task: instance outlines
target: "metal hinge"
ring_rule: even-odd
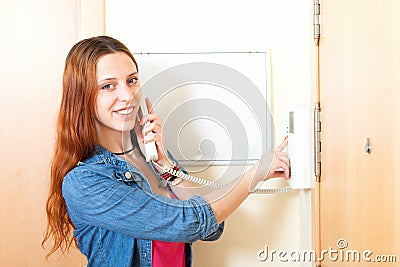
[[[317,47],[319,45],[320,33],[320,5],[319,0],[314,0],[314,4],[313,5],[314,9],[313,20],[313,28],[314,34],[313,32],[314,38],[314,42]]]
[[[320,182],[321,170],[321,128],[320,111],[321,111],[319,102],[316,102],[314,108],[314,173],[316,180],[316,182]]]

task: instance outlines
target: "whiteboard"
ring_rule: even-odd
[[[168,149],[178,161],[185,165],[220,165],[243,164],[259,159],[262,153],[272,147],[274,131],[272,118],[269,107],[267,98],[270,94],[269,81],[269,55],[265,52],[208,52],[204,53],[135,53],[134,55],[139,67],[139,74],[144,95],[150,98],[155,111],[161,118],[167,142]]]

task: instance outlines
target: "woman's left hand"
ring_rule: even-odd
[[[161,165],[170,165],[170,160],[168,159],[166,147],[166,138],[163,129],[161,121],[158,115],[154,113],[154,109],[148,97],[145,100],[148,110],[149,114],[141,119],[139,123],[141,127],[141,132],[144,144],[149,143],[147,142],[155,141],[156,146],[158,155],[158,159],[156,162]]]

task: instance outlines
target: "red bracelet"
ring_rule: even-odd
[[[177,176],[170,174],[172,173],[166,172],[161,174],[160,173],[161,178],[162,178],[170,182],[172,182],[176,177],[177,179]],[[180,170],[178,166],[174,165],[172,169],[176,171],[179,171]]]
[[[170,173],[166,172],[166,173],[160,175],[161,177],[162,178],[166,180],[168,180],[172,175]]]

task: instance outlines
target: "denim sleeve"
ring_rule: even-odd
[[[203,241],[214,241],[218,240],[221,236],[223,232],[224,228],[224,222],[222,222],[216,231],[210,235],[206,237],[201,239]],[[177,161],[170,151],[167,151],[168,155],[168,157],[172,160],[176,162],[181,171],[187,174],[188,173],[184,167]]]
[[[136,238],[174,242],[192,242],[213,237],[218,233],[219,226],[212,210],[208,203],[200,196],[196,195],[187,200],[172,199],[145,191],[136,184],[130,186],[101,174],[84,168],[75,168],[66,175],[63,182],[62,191],[70,218],[76,227],[87,225],[100,227]]]
[[[222,222],[219,226],[217,230],[215,232],[203,239],[200,240],[205,241],[214,241],[218,240],[221,236],[223,232],[224,228],[224,223],[226,222]]]
[[[218,240],[221,236],[223,232],[224,228],[224,222],[222,222],[218,227],[218,228],[215,232],[210,235],[206,237],[201,239],[203,241],[214,241]],[[174,157],[170,151],[167,151],[168,155],[168,157],[172,160],[176,162],[181,171],[187,174],[188,173],[185,169]]]

